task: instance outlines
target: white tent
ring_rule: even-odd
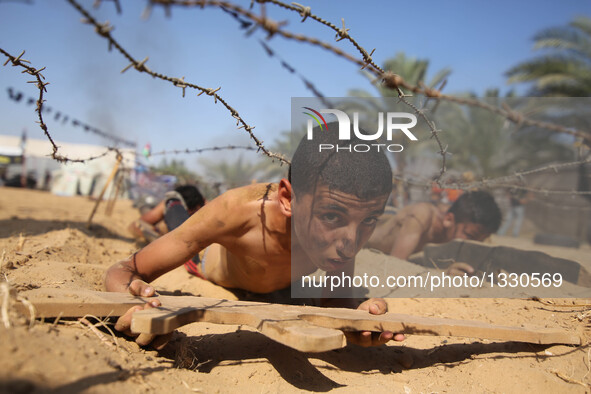
[[[51,174],[51,193],[69,196],[79,194],[97,197],[105,183],[116,162],[116,154],[113,150],[100,158],[82,163],[60,163],[51,158],[52,146],[48,140],[36,139],[28,139],[24,148],[26,172],[37,179],[37,188],[45,187],[46,174]],[[101,155],[109,148],[95,145],[66,143],[55,141],[59,148],[59,154],[72,159],[84,159]],[[20,153],[21,137],[0,135],[0,150],[13,151],[17,148]],[[133,168],[135,164],[135,151],[131,149],[120,149],[123,156],[122,167]],[[7,174],[8,177],[22,172],[21,164],[11,165]]]

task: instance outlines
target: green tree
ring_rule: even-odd
[[[195,172],[188,169],[183,160],[178,160],[172,159],[169,163],[166,159],[162,159],[160,163],[156,166],[150,166],[150,171],[159,175],[174,175],[177,179],[177,184],[192,184],[197,186],[202,194],[208,199],[214,198],[218,193],[200,176]]]
[[[206,171],[207,176],[213,180],[213,184],[226,190],[247,185],[253,182],[259,181],[263,167],[261,162],[246,162],[243,157],[239,156],[237,160],[233,162],[222,160],[215,161],[202,159],[201,162]]]
[[[552,96],[585,97],[591,96],[591,18],[582,16],[573,20],[568,26],[545,29],[534,36],[534,49],[545,53],[512,67],[507,73],[509,83],[530,83],[532,87],[529,94],[535,96]]]
[[[273,152],[281,154],[290,161],[299,143],[305,132],[304,128],[300,132],[294,131],[282,131],[279,135],[273,142],[269,149]],[[289,166],[280,163],[276,160],[273,161],[266,157],[262,157],[260,160],[260,167],[262,171],[262,179],[266,181],[276,181],[283,177],[287,177]]]
[[[449,102],[442,102],[434,118],[437,125],[443,130],[442,137],[449,146],[450,156],[447,162],[447,167],[458,172],[470,171],[479,177],[484,177],[488,178],[502,176],[517,170],[532,168],[552,161],[563,160],[572,160],[573,152],[571,148],[557,140],[553,140],[548,133],[535,129],[527,128],[519,129],[505,118],[483,108],[472,106],[462,106]],[[498,89],[488,89],[480,100],[495,107],[500,107],[503,102],[514,108],[520,106],[521,101],[529,101],[517,98],[511,92],[504,97],[500,97]],[[473,100],[477,98],[475,94],[466,95]]]
[[[173,175],[177,177],[179,183],[194,183],[200,180],[199,176],[194,172],[188,169],[185,164],[183,160],[178,160],[172,159],[169,163],[166,159],[162,159],[160,163],[156,166],[151,166],[150,169],[152,172],[163,175]]]

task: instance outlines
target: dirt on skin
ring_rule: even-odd
[[[409,336],[406,341],[373,348],[350,347],[318,354],[301,353],[274,342],[247,327],[216,325],[206,323],[192,324],[179,329],[163,352],[143,349],[122,335],[112,336],[102,327],[98,335],[82,323],[72,320],[38,322],[30,329],[26,318],[11,311],[9,329],[0,324],[0,392],[20,393],[39,392],[135,392],[275,393],[310,391],[343,393],[438,392],[588,392],[591,383],[590,346],[548,346],[447,337]],[[108,266],[134,252],[138,247],[126,232],[126,226],[139,215],[129,201],[118,201],[112,216],[106,218],[102,204],[89,231],[85,225],[94,202],[82,197],[58,197],[45,192],[0,188],[0,277],[7,279],[14,293],[41,287],[102,290],[104,272]],[[570,307],[547,305],[537,301],[509,299],[392,299],[388,301],[391,311],[428,316],[476,320],[502,325],[550,327],[580,332],[587,343],[590,337],[591,308],[576,306],[590,300],[549,300]],[[158,290],[233,299],[233,294],[222,288],[189,275],[180,268],[158,279],[156,285]],[[582,261],[591,260],[588,244],[579,249],[543,248],[528,240],[493,237],[493,243],[540,250]]]

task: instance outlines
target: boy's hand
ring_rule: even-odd
[[[402,334],[395,334],[390,331],[379,332],[363,331],[361,332],[345,332],[346,337],[348,342],[356,344],[365,347],[382,345],[390,340],[403,341],[406,337]],[[357,309],[367,311],[371,314],[379,315],[387,312],[387,304],[382,298],[372,298],[362,303]]]
[[[466,274],[470,276],[474,274],[474,268],[470,265],[466,263],[460,262],[455,262],[449,266],[445,272],[447,275],[452,276],[462,276]]]
[[[130,329],[132,316],[134,312],[155,307],[161,306],[161,303],[158,299],[151,300],[143,306],[135,306],[131,308],[123,315],[118,319],[115,325],[115,329],[129,336],[136,337],[135,342],[141,346],[145,346],[151,343],[153,348],[159,350],[165,346],[170,339],[172,333],[159,336],[152,334],[138,334],[132,333]],[[136,279],[131,282],[128,288],[130,294],[137,296],[150,297],[156,295],[155,289],[147,283],[140,279]]]

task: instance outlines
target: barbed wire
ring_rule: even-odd
[[[73,117],[66,114],[62,111],[55,110],[54,120],[57,121],[62,117],[62,125],[70,120],[71,120],[71,125],[75,127],[81,126],[85,132],[89,132],[97,135],[101,137],[112,141],[115,143],[119,143],[129,147],[135,148],[138,143],[127,140],[116,135],[105,132],[95,127],[93,127]],[[21,91],[15,91],[12,87],[8,87],[7,91],[10,99],[16,102],[20,102],[24,95]],[[53,112],[53,108],[43,105],[42,111],[48,114]],[[30,97],[26,101],[27,104],[33,104],[36,100]]]
[[[204,148],[190,149],[164,150],[149,154],[149,157],[154,156],[174,154],[184,154],[201,153],[209,151],[232,150],[242,150],[257,151],[257,148],[250,146],[239,146],[229,145],[227,146],[220,146],[208,147]]]
[[[292,74],[297,75],[307,88],[314,96],[318,98],[320,102],[328,108],[332,108],[333,104],[328,100],[324,94],[320,92],[313,83],[296,70],[297,69],[290,64],[284,59],[280,56],[264,42],[261,39],[260,43],[269,57],[273,57],[277,58],[280,63],[282,67]]]
[[[105,151],[99,154],[82,159],[72,159],[64,156],[57,153],[59,148],[56,144],[48,130],[48,128],[44,121],[42,116],[44,99],[43,98],[43,93],[46,92],[45,86],[49,84],[48,82],[44,83],[41,80],[46,78],[39,72],[44,71],[45,67],[38,70],[31,66],[28,66],[24,63],[31,63],[23,58],[24,50],[17,58],[0,47],[0,52],[9,59],[3,64],[6,66],[10,61],[13,66],[19,66],[25,69],[23,72],[37,77],[37,81],[30,81],[36,84],[40,91],[40,95],[37,104],[36,111],[39,117],[39,123],[46,136],[50,142],[53,150],[51,157],[57,161],[63,163],[68,162],[79,163],[83,163],[101,158],[106,156],[111,152],[121,155],[126,160],[119,149],[115,147],[107,147]],[[243,149],[244,150],[258,151],[258,149],[251,146],[241,146],[229,145],[227,146],[218,146],[202,148],[177,150],[165,150],[149,154],[151,156],[187,153],[200,153],[208,151],[233,150]]]
[[[250,31],[249,35],[259,26],[268,32],[268,39],[277,34],[287,38],[310,43],[331,51],[369,70],[381,80],[384,86],[398,91],[400,99],[408,105],[425,120],[431,131],[431,137],[437,140],[443,160],[443,164],[439,176],[440,178],[446,170],[445,160],[448,146],[444,147],[438,137],[439,130],[425,115],[423,110],[413,105],[405,99],[408,95],[404,93],[402,89],[439,101],[441,99],[464,105],[479,107],[497,114],[516,124],[533,126],[571,135],[581,139],[590,147],[591,136],[587,132],[546,122],[531,119],[513,110],[504,103],[502,108],[475,100],[442,94],[440,89],[427,88],[423,83],[412,85],[393,72],[383,70],[371,60],[372,50],[370,54],[352,38],[343,21],[343,28],[338,28],[333,24],[311,13],[310,8],[297,3],[290,6],[277,0],[255,0],[262,5],[267,2],[300,13],[303,22],[308,18],[316,20],[337,32],[336,41],[347,39],[361,53],[363,60],[356,59],[338,48],[314,38],[288,32],[281,28],[286,23],[273,21],[266,16],[263,8],[260,16],[228,2],[210,0],[188,1],[160,0],[150,0],[147,7],[157,4],[168,9],[171,5],[214,6],[224,9],[224,7],[253,21],[255,25]],[[118,50],[131,64],[122,70],[122,73],[132,67],[141,72],[145,72],[157,78],[165,80],[182,89],[184,98],[186,88],[189,87],[214,97],[216,103],[218,99],[228,109],[239,125],[248,132],[259,149],[269,157],[280,159],[274,153],[268,152],[254,134],[251,127],[216,93],[219,89],[209,89],[185,82],[184,78],[173,78],[153,72],[146,67],[147,58],[138,62],[114,40],[109,32],[114,28],[107,22],[100,24],[95,20],[73,0],[67,0],[86,17],[87,22],[93,24],[97,33],[109,41],[109,48],[115,46]],[[489,187],[492,183],[495,187],[526,188],[526,186],[504,183],[500,180],[528,175],[532,171],[496,179],[479,181],[480,185]],[[40,98],[37,104],[41,127],[53,145],[55,157],[57,147],[48,132],[39,109],[43,103],[43,91],[47,91],[38,75],[36,82],[40,87]],[[528,188],[532,191],[547,194],[554,192],[572,194],[574,191],[553,191],[542,189]],[[477,183],[454,185],[467,189],[475,187]],[[185,150],[178,150],[169,152],[190,153]],[[413,182],[412,179],[403,178],[404,181]],[[281,157],[280,162],[289,162]],[[583,195],[589,192],[574,192]],[[547,166],[556,170],[557,166]]]
[[[272,58],[276,58],[284,69],[288,71],[289,73],[297,75],[304,84],[307,89],[316,97],[320,100],[320,102],[328,108],[332,108],[332,104],[311,81],[304,76],[292,65],[267,44],[263,41],[259,40],[260,45],[262,46],[268,56]],[[244,19],[238,13],[220,6],[220,9],[230,15],[240,24],[240,28],[244,30],[250,28],[254,23]]]
[[[376,64],[371,57],[375,50],[375,48],[370,52],[364,49],[349,33],[350,28],[346,28],[344,18],[341,18],[342,25],[341,29],[332,23],[316,15],[311,13],[311,7],[302,5],[298,3],[292,2],[291,5],[275,0],[256,0],[257,3],[271,3],[280,7],[286,9],[299,13],[302,18],[301,22],[304,22],[308,18],[312,19],[330,28],[336,32],[336,41],[347,40],[357,49],[362,56],[364,64],[362,69],[369,66],[382,75],[385,71]]]
[[[206,7],[214,7],[222,9],[229,10],[241,15],[254,22],[256,24],[245,34],[250,35],[259,27],[267,32],[267,40],[278,34],[285,38],[301,42],[305,42],[325,49],[356,64],[362,68],[367,67],[367,63],[359,59],[339,48],[334,46],[327,42],[301,34],[293,33],[281,28],[287,23],[286,21],[278,22],[273,20],[266,16],[264,9],[261,15],[256,14],[230,2],[218,0],[149,0],[143,15],[149,15],[154,5],[160,5],[166,9],[172,6],[193,7],[205,8]]]
[[[516,172],[512,175],[489,179],[484,179],[472,182],[443,182],[438,186],[467,191],[482,188],[502,188],[529,191],[537,194],[550,195],[591,195],[591,191],[565,190],[553,190],[529,186],[525,184],[525,176],[551,171],[557,173],[563,169],[574,167],[591,163],[591,157],[588,158],[572,162],[553,164],[530,170]],[[418,186],[426,188],[430,187],[434,181],[433,179],[420,178],[418,177],[414,178],[407,176],[403,177],[395,175],[393,180],[403,182],[409,185]]]
[[[115,148],[109,148],[101,154],[84,159],[71,159],[58,153],[58,147],[49,132],[47,126],[44,121],[42,113],[43,111],[44,95],[47,91],[46,86],[50,83],[42,81],[46,78],[40,73],[46,68],[44,67],[37,69],[26,64],[31,62],[22,58],[25,53],[24,49],[20,55],[15,57],[0,47],[0,52],[9,59],[3,64],[5,66],[11,62],[13,67],[20,67],[24,69],[21,73],[26,73],[36,78],[34,81],[29,81],[27,82],[35,84],[39,91],[39,96],[36,102],[36,107],[35,111],[38,116],[38,124],[51,144],[52,150],[51,157],[55,160],[62,163],[71,162],[75,162],[82,163],[88,161],[97,159],[105,156],[112,151],[120,152]]]
[[[534,203],[539,204],[550,208],[563,210],[566,211],[587,212],[591,211],[591,206],[583,206],[565,205],[564,201],[559,202],[561,203],[556,203],[544,200],[539,199],[535,199],[531,201]]]
[[[122,10],[119,0],[109,0],[112,1],[114,3],[117,13],[120,14],[122,13]],[[101,5],[103,0],[95,0],[93,4],[94,9],[95,8],[99,8]]]
[[[442,99],[459,104],[472,106],[482,108],[497,114],[518,125],[532,126],[541,128],[574,136],[583,140],[587,146],[591,147],[591,132],[562,126],[551,122],[546,122],[532,119],[512,109],[503,102],[503,109],[474,99],[464,98],[443,94],[440,89],[430,88],[420,82],[416,85],[411,84],[404,80],[401,76],[389,71],[385,71],[379,67],[372,61],[371,56],[375,49],[369,53],[352,38],[345,26],[344,18],[342,20],[343,28],[338,28],[333,24],[311,13],[311,7],[302,5],[297,3],[287,4],[277,0],[252,0],[261,3],[270,3],[289,10],[297,12],[303,17],[302,22],[309,18],[317,21],[337,32],[336,40],[348,39],[361,54],[366,65],[372,65],[368,69],[389,88],[401,92],[401,88],[407,89],[413,93],[424,95],[429,98],[438,99]]]
[[[298,12],[302,17],[302,22],[309,18],[317,21],[329,27],[337,32],[336,40],[348,39],[362,55],[363,60],[357,59],[342,50],[322,41],[299,34],[294,34],[281,29],[282,24],[271,20],[264,15],[260,17],[235,5],[225,2],[202,0],[150,0],[149,5],[156,4],[168,6],[174,5],[187,6],[222,6],[228,8],[250,19],[268,32],[269,38],[277,34],[289,39],[306,42],[319,46],[336,54],[365,68],[369,65],[368,69],[376,76],[376,80],[381,80],[383,85],[388,88],[400,92],[405,89],[415,94],[420,94],[430,98],[438,100],[442,99],[462,105],[477,107],[490,111],[518,125],[531,126],[574,136],[583,140],[586,145],[591,147],[591,132],[568,127],[549,122],[541,121],[532,119],[516,111],[504,104],[502,108],[482,102],[476,99],[464,98],[443,94],[441,89],[430,88],[420,82],[416,85],[410,84],[402,77],[390,71],[385,71],[375,64],[371,57],[375,49],[368,53],[348,32],[343,20],[343,27],[339,28],[322,18],[311,13],[311,8],[297,3],[287,4],[277,0],[253,0],[259,3],[270,3],[292,11]]]
[[[419,109],[417,106],[406,100],[406,95],[401,91],[399,91],[399,100],[403,102],[408,106],[413,109],[415,113],[421,117],[425,122],[431,131],[431,138],[435,138],[436,141],[440,149],[438,153],[442,156],[442,163],[441,168],[439,174],[432,180],[440,184],[440,179],[444,174],[446,170],[446,159],[448,146],[443,147],[443,145],[438,135],[440,131],[436,127],[433,121],[432,121],[425,115],[425,111],[423,109]]]
[[[239,14],[253,21],[255,25],[248,30],[247,35],[252,34],[258,25],[268,32],[267,40],[278,34],[289,39],[307,42],[321,47],[358,64],[363,69],[369,65],[382,76],[385,72],[370,58],[374,51],[367,53],[348,33],[343,19],[343,28],[339,29],[332,24],[315,15],[309,13],[309,9],[299,5],[305,14],[302,21],[306,20],[306,15],[334,29],[337,33],[336,40],[347,39],[359,50],[363,57],[363,62],[357,59],[338,48],[315,38],[289,32],[280,28],[287,22],[276,22],[267,17],[263,4],[261,6],[261,15],[259,16],[234,4],[222,1],[210,0],[150,0],[148,4],[149,10],[155,4],[163,6],[167,9],[172,5],[203,8],[207,6],[218,7],[229,13],[244,25],[245,21],[239,18]],[[407,97],[401,89],[397,88],[400,100],[412,108],[428,125],[431,130],[431,138],[435,138],[440,148],[439,152],[442,157],[442,165],[440,174],[436,181],[445,173],[446,151],[438,136],[439,130],[435,126],[433,121],[429,120],[424,111],[420,110],[405,99]],[[315,95],[326,102],[325,98],[310,81],[302,78],[307,88],[311,90]],[[277,1],[269,1],[275,4],[291,10],[298,10],[298,7],[291,6]],[[274,55],[271,49],[261,42],[269,55]],[[281,65],[291,70],[296,70],[284,61]],[[260,3],[264,3],[268,0],[256,1]],[[150,13],[145,11],[144,15]]]
[[[39,123],[41,128],[52,145],[53,152],[52,155],[55,159],[59,161],[55,156],[57,155],[58,148],[48,131],[43,119],[42,113],[43,101],[44,103],[43,94],[47,92],[46,87],[49,83],[49,82],[44,83],[42,80],[46,78],[40,73],[46,68],[37,69],[24,63],[31,63],[27,60],[21,58],[25,53],[24,49],[20,55],[16,57],[5,51],[4,49],[0,48],[0,52],[9,59],[2,65],[5,66],[10,62],[13,67],[21,66],[24,70],[21,73],[26,73],[32,76],[37,80],[33,81],[28,81],[28,83],[35,83],[39,91],[39,96],[36,102],[37,103],[36,110],[39,119]]]
[[[247,124],[239,114],[237,110],[232,107],[217,93],[221,88],[205,88],[192,83],[186,82],[183,77],[179,78],[170,77],[166,75],[150,70],[145,63],[150,59],[147,57],[140,61],[137,60],[133,57],[112,37],[111,32],[114,27],[107,21],[101,24],[95,19],[79,4],[74,0],[67,0],[74,8],[84,16],[83,22],[94,25],[96,33],[109,41],[109,48],[114,47],[131,63],[121,71],[123,73],[132,67],[139,72],[144,72],[156,78],[172,83],[173,85],[181,88],[184,98],[186,87],[200,91],[199,96],[204,93],[214,98],[214,103],[220,102],[230,113],[237,122],[238,129],[244,128],[254,142],[258,149],[273,160],[277,160],[281,163],[289,164],[289,160],[285,159],[282,155],[272,152],[265,148],[262,141],[257,138],[253,132],[254,127]]]

